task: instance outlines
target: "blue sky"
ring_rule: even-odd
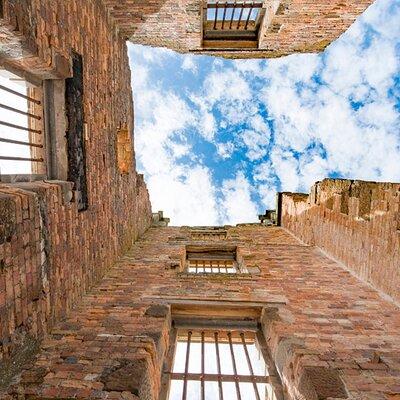
[[[328,177],[338,177],[400,182],[400,0],[377,0],[347,32],[320,54],[298,54],[274,60],[227,60],[205,56],[181,55],[165,49],[129,45],[135,106],[135,147],[138,170],[145,174],[154,210],[162,209],[175,225],[215,225],[257,221],[257,215],[267,208],[274,208],[276,191],[308,192],[313,182]]]

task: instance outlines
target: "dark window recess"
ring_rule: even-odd
[[[72,55],[73,67],[73,77],[66,79],[66,112],[68,123],[67,132],[66,132],[68,155],[68,180],[74,182],[76,194],[76,201],[78,205],[78,210],[82,211],[88,209],[88,197],[87,188],[86,165],[85,139],[84,130],[84,113],[83,98],[84,94],[83,81],[83,65],[82,56],[74,52]]]

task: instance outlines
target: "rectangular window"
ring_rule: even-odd
[[[3,181],[5,175],[39,175],[44,177],[46,174],[46,162],[45,145],[46,141],[43,120],[43,91],[41,86],[37,86],[18,76],[6,70],[0,70],[0,173]]]
[[[235,273],[242,272],[238,264],[236,254],[236,247],[225,248],[198,246],[187,246],[186,251],[186,258],[187,272],[192,273]]]
[[[262,7],[263,3],[258,1],[230,1],[207,0],[205,8],[203,12],[203,47],[208,48],[258,48],[258,43],[259,29],[265,11]]]
[[[175,346],[170,353],[172,355],[169,370],[165,371],[169,379],[169,393],[165,398],[171,400],[199,399],[204,400],[229,399],[252,400],[274,400],[281,398],[276,390],[280,383],[275,369],[265,351],[265,346],[260,344],[260,340],[263,340],[261,333],[255,330],[237,329],[200,329],[177,329]]]
[[[67,136],[68,170],[68,180],[75,183],[75,194],[78,210],[82,211],[88,209],[88,196],[86,170],[86,157],[84,123],[84,94],[83,71],[83,63],[82,56],[74,52],[72,55],[72,66],[73,74],[72,78],[66,79],[65,90],[66,113],[68,122]]]

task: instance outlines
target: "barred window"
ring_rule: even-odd
[[[5,70],[0,70],[0,140],[1,144],[0,157],[0,175],[24,175],[29,174],[46,175],[46,153],[45,147],[46,142],[43,119],[43,93],[42,86],[38,86],[31,83],[25,79]]]
[[[207,0],[205,8],[203,13],[204,17],[203,24],[203,47],[220,48],[258,48],[258,43],[259,30],[265,10],[262,8],[263,2],[251,1],[236,1],[238,0],[229,1]]]
[[[262,344],[263,340],[262,333],[256,330],[228,329],[178,329],[171,365],[171,369],[165,372],[169,377],[169,387],[168,400],[198,399],[205,400],[228,399],[253,400],[274,400],[281,399],[280,382],[273,364]]]
[[[186,264],[188,273],[231,273],[236,273],[243,272],[243,269],[237,261],[236,247],[217,247],[195,246],[187,246],[186,251]]]

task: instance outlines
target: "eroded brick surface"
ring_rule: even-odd
[[[306,243],[318,246],[343,263],[360,277],[396,300],[400,302],[400,227],[399,223],[400,207],[400,184],[328,179],[314,185],[310,195],[283,194],[282,209],[282,225],[291,231],[298,237]]]
[[[17,384],[10,388],[11,399],[23,392],[27,398],[110,398],[121,399],[129,393],[144,399],[156,399],[159,388],[160,369],[167,346],[170,318],[164,306],[172,298],[184,300],[204,299],[254,301],[264,301],[269,307],[263,318],[263,330],[284,384],[292,398],[310,400],[306,393],[313,393],[316,399],[330,398],[334,394],[340,398],[371,400],[391,399],[400,394],[400,311],[392,304],[382,299],[378,293],[324,256],[315,248],[301,244],[282,228],[255,226],[228,229],[228,241],[236,244],[247,262],[258,265],[261,271],[260,275],[214,279],[210,277],[181,275],[176,269],[170,269],[170,260],[180,259],[190,235],[186,228],[151,228],[107,274],[65,321],[58,324],[44,343],[33,367],[23,373]],[[133,378],[126,382],[119,372],[123,371]],[[136,373],[142,377],[140,387],[133,387],[137,381]],[[132,365],[139,365],[134,374]]]

